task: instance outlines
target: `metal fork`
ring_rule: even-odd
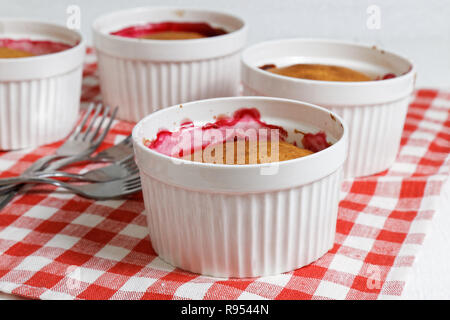
[[[80,162],[86,161],[93,162],[112,162],[121,161],[126,159],[130,157],[133,153],[133,149],[132,138],[130,134],[128,137],[127,137],[119,143],[98,153],[96,156],[86,155],[80,155],[69,157],[54,161],[48,165],[45,169],[45,171],[55,171],[62,168],[75,163]]]
[[[138,169],[134,159],[133,155],[129,155],[127,158],[104,167],[92,170],[82,174],[76,174],[59,171],[51,171],[45,170],[22,176],[4,179],[0,180],[0,193],[4,192],[5,189],[9,189],[10,185],[26,183],[31,178],[53,178],[58,177],[75,179],[77,180],[91,182],[105,182],[117,179],[125,178],[138,172]]]
[[[141,190],[141,185],[139,175],[136,174],[127,178],[106,182],[90,183],[82,185],[76,185],[52,179],[48,178],[31,178],[26,182],[35,183],[40,183],[49,184],[61,187],[81,196],[94,199],[101,200],[115,198],[131,194]]]
[[[111,112],[111,108],[108,106],[90,104],[83,118],[80,123],[73,132],[67,139],[62,146],[57,149],[54,155],[49,155],[42,158],[37,161],[31,166],[33,170],[39,170],[48,163],[58,158],[83,154],[85,155],[93,153],[98,147],[104,139],[115,117],[117,111],[117,107]],[[103,132],[99,135],[101,128],[107,117],[109,117],[109,120]],[[89,122],[88,121],[91,114],[93,115]],[[82,129],[87,125],[85,130]]]
[[[109,105],[105,107],[101,104],[94,105],[92,102],[89,106],[82,120],[62,146],[57,149],[54,155],[45,156],[39,159],[24,171],[22,175],[26,175],[43,169],[46,165],[54,160],[64,157],[78,155],[88,155],[95,151],[104,139],[110,128],[117,112],[117,107],[111,112]],[[22,186],[18,185],[8,193],[0,197],[0,210],[10,202],[19,191]],[[109,120],[101,134],[99,133],[102,126],[108,116],[109,116]],[[86,130],[82,130],[87,123],[92,113],[93,115]],[[103,115],[99,117],[100,111],[103,111]],[[99,123],[95,124],[98,119],[100,119]]]
[[[120,162],[125,160],[133,156],[133,147],[131,137],[130,135],[119,143],[98,153],[95,157],[88,156],[78,157],[69,157],[54,161],[42,171],[36,171],[41,172],[51,170],[56,170],[63,167],[77,162],[84,161],[101,161]],[[14,185],[11,186],[0,188],[0,210],[10,201],[17,192],[9,193],[5,195],[1,195],[10,190],[14,190],[18,187]],[[100,169],[94,169],[93,172]],[[33,172],[28,175],[32,176]],[[110,180],[114,179],[112,176]]]

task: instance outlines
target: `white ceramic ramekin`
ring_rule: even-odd
[[[118,117],[125,120],[138,121],[153,111],[175,104],[201,99],[237,95],[240,83],[240,52],[246,42],[247,28],[243,20],[232,15],[208,10],[173,8],[148,7],[115,12],[100,17],[93,23],[94,42],[98,57],[101,90],[103,99],[107,104],[119,106]],[[151,22],[162,22],[164,21],[186,22],[206,22],[215,27],[223,28],[230,33],[220,36],[191,40],[155,40],[128,38],[111,35],[111,31],[116,31],[124,27]]]
[[[7,150],[38,146],[60,140],[70,133],[78,118],[81,91],[82,69],[85,51],[84,41],[79,33],[62,26],[43,22],[7,19],[0,19],[0,38],[47,40],[65,43],[74,47],[60,52],[25,58],[0,59],[0,150]]]
[[[242,79],[245,95],[262,95],[295,99],[323,106],[340,115],[349,126],[349,155],[344,168],[344,176],[348,178],[370,175],[384,170],[390,167],[396,158],[408,106],[415,82],[415,70],[413,64],[404,57],[373,47],[335,41],[312,39],[289,39],[265,42],[250,47],[242,53]],[[257,68],[266,64],[274,64],[278,67],[297,63],[313,63],[344,66],[361,71],[374,77],[388,73],[398,74],[396,78],[385,80],[361,82],[336,82],[299,79],[277,75]]]
[[[285,99],[258,97],[233,97],[198,101],[168,108],[151,114],[138,123],[133,131],[133,136],[136,158],[140,171],[148,224],[152,245],[161,258],[178,267],[197,273],[221,277],[250,277],[276,274],[292,270],[308,264],[325,254],[333,245],[334,240],[343,164],[347,153],[347,130],[341,119],[328,110],[313,105]],[[260,111],[262,121],[281,126],[289,131],[288,141],[300,143],[302,135],[294,133],[296,129],[307,132],[325,131],[333,146],[312,155],[287,161],[273,163],[272,167],[259,164],[249,165],[234,165],[212,164],[178,160],[159,153],[144,146],[143,138],[153,139],[160,128],[176,131],[181,124],[189,118],[196,126],[212,122],[216,115],[232,115],[234,111],[245,107],[255,107]]]

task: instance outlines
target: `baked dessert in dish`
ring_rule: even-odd
[[[236,111],[232,117],[220,117],[215,122],[200,126],[196,126],[190,121],[184,122],[178,131],[173,132],[166,130],[160,130],[154,140],[145,139],[144,144],[149,148],[169,156],[197,162],[220,164],[258,164],[290,160],[306,156],[322,150],[330,146],[324,132],[313,133],[304,133],[297,130],[293,131],[304,136],[301,141],[302,147],[297,146],[296,142],[287,142],[288,133],[284,128],[266,123],[261,120],[259,111],[254,108],[244,108]]]
[[[13,39],[5,38],[0,40],[0,58],[22,58],[34,56],[54,53],[66,50],[72,47],[72,46],[63,43],[50,41],[46,41],[25,39]]]
[[[156,7],[152,6],[122,10],[105,14],[96,19],[93,24],[93,41],[98,61],[98,69],[102,98],[105,104],[119,106],[117,117],[123,120],[137,122],[150,113],[169,106],[191,101],[216,97],[235,96],[239,94],[240,84],[240,53],[246,42],[247,24],[239,17],[218,11],[176,7]],[[133,90],[129,90],[122,83],[133,83]]]
[[[7,150],[16,150],[24,148],[33,148],[60,140],[68,136],[77,122],[79,115],[83,65],[85,50],[84,40],[81,34],[64,26],[43,22],[22,19],[16,20],[8,18],[0,21],[0,151]]]
[[[216,145],[210,150],[207,148],[203,149],[189,155],[183,157],[183,159],[202,162],[204,163],[237,164],[258,164],[279,161],[284,161],[302,157],[313,153],[312,151],[298,147],[293,144],[283,141],[278,141],[276,145],[273,146],[271,141],[261,141],[257,140],[253,143],[248,140],[241,139],[243,140],[228,141]],[[221,150],[221,154],[217,159],[216,151],[218,146]],[[232,152],[232,157],[227,158],[227,153]],[[273,152],[278,153],[278,155],[273,154]]]
[[[168,22],[152,23],[141,25],[127,27],[111,33],[113,35],[125,37],[146,39],[153,40],[185,40],[212,37],[228,33],[223,28],[215,28],[204,22]]]
[[[242,278],[272,275],[293,270],[309,264],[330,250],[335,242],[336,224],[342,179],[342,167],[347,155],[347,127],[338,115],[318,106],[293,100],[254,96],[217,98],[185,103],[182,107],[178,104],[150,114],[133,128],[133,144],[141,182],[150,238],[154,249],[161,259],[182,269],[214,277],[235,277]],[[233,159],[225,164],[213,163],[201,159],[214,151],[235,151],[235,145],[241,143],[242,153],[251,158],[251,149],[270,148],[278,135],[271,135],[278,132],[279,156],[279,162],[246,164],[250,159],[244,158],[241,164]],[[191,156],[191,151],[197,152],[199,159],[192,161],[179,159]],[[308,143],[315,147],[325,148],[315,153],[307,147]],[[188,141],[200,143],[197,148],[191,149]],[[218,148],[206,150],[210,141]],[[181,148],[177,150],[178,142],[182,141]],[[180,153],[185,145],[186,153]],[[251,136],[252,131],[260,134]],[[272,139],[265,140],[265,134]]]
[[[249,96],[266,96],[297,100],[322,106],[343,117],[349,127],[349,145],[348,158],[344,165],[344,177],[349,178],[368,176],[386,170],[394,163],[397,156],[411,94],[414,90],[416,76],[414,64],[407,58],[390,51],[378,48],[376,46],[322,39],[296,39],[272,40],[254,45],[243,51],[242,58],[242,78],[243,94]],[[366,77],[354,77],[355,73],[335,66],[350,68],[357,72],[363,73]]]
[[[396,77],[396,75],[392,73],[388,73],[382,76],[379,76],[374,79],[363,73],[346,67],[332,65],[314,64],[295,64],[283,67],[278,67],[274,64],[267,64],[260,67],[260,69],[276,74],[296,78],[323,81],[331,81],[354,82],[391,79]]]

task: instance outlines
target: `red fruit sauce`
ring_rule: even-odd
[[[183,123],[178,131],[174,132],[166,130],[160,130],[154,140],[144,139],[144,145],[160,153],[170,156],[180,158],[210,146],[238,139],[248,139],[246,132],[249,129],[256,129],[257,137],[264,132],[265,138],[271,138],[268,130],[272,129],[276,130],[278,139],[284,141],[288,134],[286,130],[279,126],[268,124],[262,121],[259,111],[255,108],[244,108],[236,111],[232,117],[221,117],[213,123],[209,123],[200,127],[196,127],[190,120]],[[326,140],[326,135],[323,131],[315,134],[308,133],[304,135],[302,142],[305,148],[313,152],[317,152],[326,148],[331,145]]]
[[[381,80],[392,79],[392,78],[396,78],[396,75],[392,73],[388,73],[384,75]]]
[[[307,133],[306,133],[302,139],[302,143],[305,149],[307,149],[313,152],[317,152],[322,150],[325,149],[331,145],[327,142],[326,137],[326,133],[324,132],[319,132],[315,134]]]
[[[207,23],[201,22],[169,22],[151,23],[127,27],[117,31],[110,33],[113,35],[132,38],[138,38],[155,33],[171,31],[178,32],[193,32],[198,33],[206,37],[212,37],[228,33],[223,29],[219,28],[215,28],[211,26]]]
[[[20,39],[14,39],[4,38],[0,40],[0,47],[24,51],[30,53],[34,55],[41,55],[54,53],[66,50],[72,47],[72,46],[63,43],[57,42],[40,40]]]

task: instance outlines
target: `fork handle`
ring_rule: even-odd
[[[0,180],[0,187],[11,186],[13,186],[17,184],[20,184],[29,182],[31,177],[29,176],[25,176],[21,175],[23,176],[9,178],[5,178]],[[37,175],[39,175],[39,173],[35,173],[34,175],[33,173],[33,178],[37,178]],[[8,188],[0,188],[0,191],[4,192],[3,191],[2,189],[10,189]]]
[[[36,172],[45,168],[48,163],[59,158],[61,158],[61,156],[57,155],[49,155],[40,158],[37,160],[24,171],[20,176],[12,178],[0,178],[0,185],[10,184],[7,182],[13,179],[29,175],[31,173]]]
[[[7,197],[6,193],[10,192],[11,196],[17,194],[20,189],[27,180],[25,178],[32,176],[41,176],[39,175],[45,172],[40,170],[50,170],[50,167],[57,169],[57,164],[63,165],[67,165],[75,161],[81,161],[77,159],[87,158],[84,156],[64,157],[56,154],[54,155],[49,155],[41,157],[37,160],[24,171],[21,175],[17,177],[7,178],[0,178],[0,195],[2,195],[0,198],[0,210],[9,202],[12,197]]]
[[[25,175],[37,171],[41,170],[46,167],[47,164],[54,160],[61,158],[60,155],[55,154],[53,155],[49,155],[42,157],[36,161],[25,170],[21,175]],[[20,184],[9,188],[5,189],[5,191],[0,193],[0,211],[13,199],[15,195],[19,193],[19,192],[24,185]]]
[[[91,180],[86,178],[79,174],[70,174],[70,173],[55,171],[58,169],[75,163],[84,161],[99,162],[110,162],[109,159],[97,156],[96,157],[92,157],[84,155],[80,155],[62,158],[56,155],[50,155],[42,158],[35,162],[36,166],[31,165],[37,169],[27,170],[21,175],[17,177],[5,178],[0,178],[0,195],[4,194],[13,190],[18,186],[15,185],[29,183],[30,178],[48,178],[63,177],[83,181],[97,182],[97,180]],[[53,161],[46,166],[45,165],[50,161]],[[43,169],[42,172],[38,170]]]
[[[68,183],[62,182],[64,181],[54,180],[49,178],[29,177],[24,177],[21,182],[25,183],[42,184],[49,184],[66,189],[72,192],[82,196],[90,198],[89,194],[87,194],[83,192],[74,186]]]
[[[6,186],[10,186],[23,183],[28,183],[31,178],[52,178],[61,177],[79,180],[84,181],[83,175],[77,174],[72,174],[64,172],[59,172],[57,171],[53,172],[49,172],[44,171],[40,172],[35,172],[30,175],[8,178],[7,178],[0,180],[0,192],[2,192],[2,187]]]
[[[18,180],[28,175],[43,169],[50,163],[55,160],[61,158],[61,155],[50,155],[44,156],[40,158],[30,165],[21,175],[17,177],[7,178],[0,178],[0,186],[4,186],[6,185],[9,187],[0,187],[0,194],[3,194],[9,191],[11,192],[15,191],[14,194],[18,192],[21,186],[16,186],[21,182]],[[9,202],[9,197],[4,196],[0,198],[0,211],[5,204]],[[17,180],[19,182],[14,182]]]
[[[89,155],[76,155],[78,156],[73,156],[64,158],[54,161],[48,165],[45,169],[46,171],[50,171],[50,172],[58,170],[65,167],[76,163],[85,161],[94,162],[111,162],[111,160],[107,158],[97,156],[93,157]]]
[[[32,172],[38,171],[41,170],[47,166],[48,164],[57,159],[62,158],[62,156],[58,155],[54,154],[56,155],[50,155],[44,156],[38,159],[23,172],[22,175],[26,175]],[[0,180],[4,180],[2,179],[0,179]]]

